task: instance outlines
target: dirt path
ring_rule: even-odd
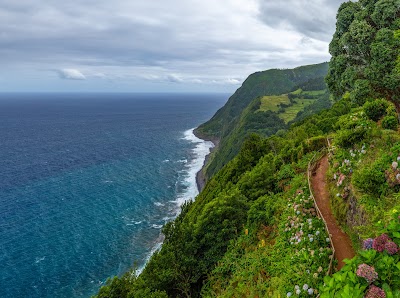
[[[311,178],[311,182],[314,195],[318,206],[323,216],[327,223],[328,229],[332,239],[335,250],[335,256],[338,261],[338,269],[341,269],[344,265],[343,260],[353,258],[355,254],[351,244],[351,241],[347,234],[344,233],[337,224],[334,216],[331,211],[329,199],[329,193],[327,188],[326,175],[329,165],[327,156],[324,156],[319,162],[316,170],[313,174]]]

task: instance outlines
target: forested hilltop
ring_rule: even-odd
[[[338,12],[336,30],[330,45],[331,60],[326,80],[330,95],[321,87],[325,64],[290,70],[273,70],[252,75],[213,118],[198,129],[198,134],[221,138],[221,146],[212,159],[207,172],[209,180],[195,201],[186,203],[177,219],[164,227],[165,241],[161,249],[153,255],[141,275],[136,276],[133,269],[121,277],[110,279],[96,297],[276,297],[400,297],[400,143],[399,124],[400,82],[400,2],[396,0],[361,0],[343,3]],[[287,73],[303,72],[301,81],[293,81]],[[325,214],[330,212],[333,219],[325,225]],[[343,233],[343,240],[334,239],[338,232]],[[340,245],[346,238],[349,245]],[[350,261],[342,259],[355,255]]]

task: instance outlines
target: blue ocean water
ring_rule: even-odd
[[[150,254],[162,241],[161,226],[176,215],[182,202],[196,195],[195,176],[211,146],[209,142],[198,140],[190,130],[210,118],[224,103],[228,96],[221,94],[0,94],[0,297],[91,297],[109,276],[121,274],[134,264],[140,269]]]

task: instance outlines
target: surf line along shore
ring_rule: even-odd
[[[210,153],[206,155],[202,168],[196,174],[196,182],[199,193],[204,189],[206,182],[206,178],[204,172],[206,166],[212,153],[216,150],[218,149],[219,144],[220,140],[218,138],[205,136],[198,132],[197,128],[193,130],[193,134],[198,138],[205,141],[209,141],[213,143],[215,147],[211,148]]]

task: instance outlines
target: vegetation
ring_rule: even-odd
[[[400,17],[400,6],[398,0],[362,0],[357,2],[346,2],[341,5],[338,12],[336,30],[330,45],[330,51],[332,58],[329,64],[329,72],[326,80],[331,92],[338,98],[349,92],[354,103],[361,105],[369,98],[378,98],[382,97],[393,102],[397,105],[400,103]]]
[[[160,250],[154,254],[141,275],[136,276],[133,271],[109,280],[96,297],[315,297],[400,297],[400,195],[400,136],[398,132],[399,82],[399,70],[400,6],[397,0],[362,0],[341,4],[337,18],[337,29],[330,46],[332,56],[326,81],[330,91],[337,99],[333,104],[322,79],[327,64],[316,65],[290,70],[272,70],[251,75],[226,104],[212,119],[198,129],[198,135],[220,137],[221,145],[206,169],[209,179],[205,188],[195,200],[184,205],[178,218],[164,227],[165,242]],[[325,276],[332,258],[332,252],[324,225],[318,217],[307,187],[307,170],[310,159],[329,143],[329,169],[327,175],[332,209],[336,218],[351,238],[358,254],[339,271],[330,276]]]
[[[243,84],[228,101],[209,121],[198,127],[196,131],[197,135],[207,138],[220,138],[219,148],[211,159],[205,171],[205,175],[208,179],[215,174],[237,154],[246,137],[253,133],[266,137],[288,128],[287,122],[304,119],[305,117],[294,119],[307,105],[300,104],[284,114],[279,114],[279,104],[291,104],[287,99],[287,94],[300,88],[306,91],[314,91],[327,90],[323,79],[328,70],[328,62],[314,65],[304,66],[298,68],[282,70],[274,69],[255,73],[249,76]],[[308,110],[304,116],[310,115],[331,106],[331,102],[325,98],[323,102],[318,102],[323,95],[315,97],[315,104],[308,106]],[[264,96],[271,96],[272,104],[267,103]]]

